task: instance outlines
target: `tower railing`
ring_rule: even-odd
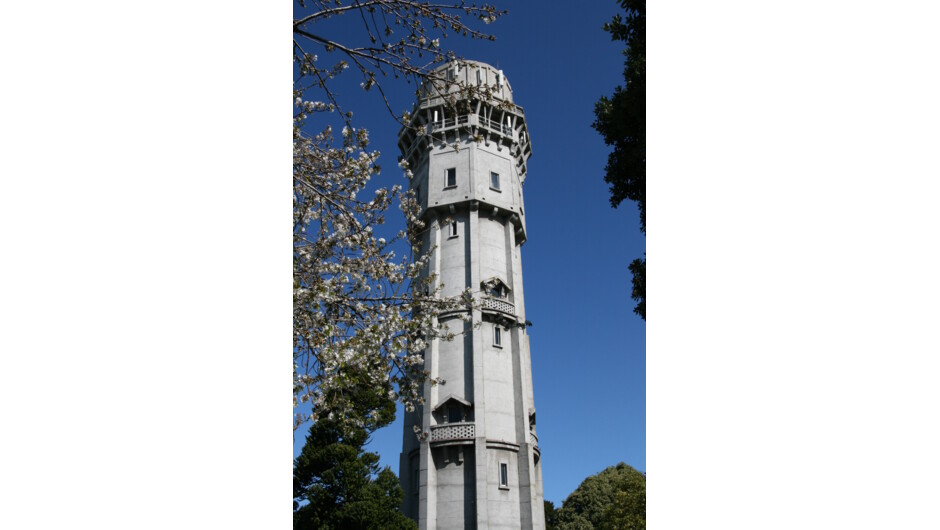
[[[508,136],[512,136],[512,130],[510,127],[495,120],[492,120],[482,116],[479,116],[480,124],[488,128],[501,133]]]
[[[458,422],[439,425],[432,425],[430,428],[430,434],[429,441],[433,444],[440,442],[444,442],[473,441],[474,437],[475,429],[473,422]]]
[[[478,124],[491,130],[509,137],[513,137],[513,131],[510,126],[497,120],[490,119],[484,116],[474,115],[477,119],[475,122],[471,120],[471,115],[467,114],[445,118],[430,122],[427,127],[428,132],[439,131],[463,125],[474,125]]]
[[[516,315],[514,304],[502,299],[488,297],[482,298],[482,309],[492,311],[503,313],[510,316],[515,317]]]
[[[415,152],[424,146],[420,138],[426,134],[430,135],[457,128],[473,128],[478,127],[501,136],[511,142],[517,142],[531,153],[527,135],[523,131],[517,136],[513,127],[497,119],[492,119],[480,114],[471,113],[447,117],[435,116],[436,119],[425,122],[417,118],[411,122],[410,126],[419,127],[424,127],[426,133],[414,135],[402,146],[403,159],[411,161]],[[524,175],[525,160],[517,160],[517,165]],[[516,106],[519,116],[523,111],[522,107]],[[405,126],[399,134],[401,137],[409,126]]]
[[[454,117],[445,118],[429,124],[429,131],[432,131],[450,128],[460,125],[464,125],[469,123],[469,115],[465,114]]]

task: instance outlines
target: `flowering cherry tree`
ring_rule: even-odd
[[[409,126],[410,115],[393,113],[381,83],[402,78],[415,85],[429,84],[448,94],[452,105],[465,98],[489,98],[488,87],[461,86],[450,92],[452,82],[432,70],[441,64],[460,59],[441,48],[441,39],[454,35],[490,40],[494,38],[467,25],[465,19],[490,23],[504,13],[489,5],[437,4],[401,0],[313,1],[299,0],[295,10],[293,58],[295,62],[293,148],[293,196],[294,272],[293,323],[295,429],[308,420],[339,413],[358,426],[374,428],[391,421],[397,399],[409,410],[422,401],[418,390],[424,382],[423,352],[429,339],[453,339],[454,332],[437,324],[441,312],[466,311],[473,299],[469,290],[458,297],[442,298],[438,279],[428,275],[426,264],[434,249],[418,247],[424,226],[416,199],[398,184],[369,191],[369,180],[379,175],[378,152],[369,150],[369,133],[356,125],[353,113],[342,105],[332,87],[339,75],[361,75],[361,90],[375,91],[402,126]],[[322,30],[340,15],[362,18],[361,42],[338,42],[322,36]],[[406,229],[387,239],[376,234],[396,204],[406,218]],[[412,251],[406,255],[395,255],[401,241]],[[330,121],[343,128],[335,132]],[[405,177],[412,176],[403,162]]]

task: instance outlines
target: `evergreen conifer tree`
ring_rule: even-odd
[[[357,421],[335,412],[326,413],[311,426],[304,446],[294,464],[294,530],[414,530],[418,526],[400,511],[403,492],[396,476],[388,467],[379,470],[379,454],[363,451],[371,432],[393,421],[395,414],[395,402],[381,398],[380,393],[391,391],[390,384],[379,385],[380,394],[365,384],[353,385],[348,388],[348,399],[352,406],[349,412]]]
[[[352,425],[343,418],[322,418],[311,427],[301,454],[295,459],[294,476],[294,530],[409,530],[417,528],[414,522],[399,511],[403,494],[397,476],[387,467],[379,471],[379,456],[375,453],[365,452],[363,448],[368,439],[368,433],[364,428]]]

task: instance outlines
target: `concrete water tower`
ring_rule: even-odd
[[[445,92],[426,84],[421,90],[410,125],[399,133],[399,147],[413,174],[410,186],[416,192],[427,227],[421,247],[435,250],[428,267],[447,296],[457,295],[469,287],[478,303],[469,323],[462,322],[460,314],[441,315],[441,322],[464,334],[451,341],[431,341],[425,353],[425,368],[432,378],[444,378],[445,385],[424,385],[424,405],[406,415],[399,476],[405,493],[403,512],[418,521],[420,529],[541,529],[545,528],[539,443],[536,432],[529,343],[526,327],[520,248],[527,238],[522,186],[526,178],[526,163],[532,152],[523,109],[513,103],[512,89],[502,71],[480,62],[462,61],[439,67],[435,73],[457,83]],[[460,93],[460,85],[489,89],[491,96],[487,101]],[[422,440],[415,436],[415,426],[427,435]]]

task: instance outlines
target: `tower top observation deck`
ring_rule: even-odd
[[[491,146],[503,153],[506,148],[515,166],[520,185],[526,179],[526,164],[532,150],[523,108],[513,102],[513,92],[508,80],[501,70],[483,62],[459,59],[441,65],[432,71],[418,90],[418,97],[408,123],[400,130],[398,144],[403,158],[412,169],[421,167],[435,147],[442,148],[448,145],[465,147],[471,144]]]

